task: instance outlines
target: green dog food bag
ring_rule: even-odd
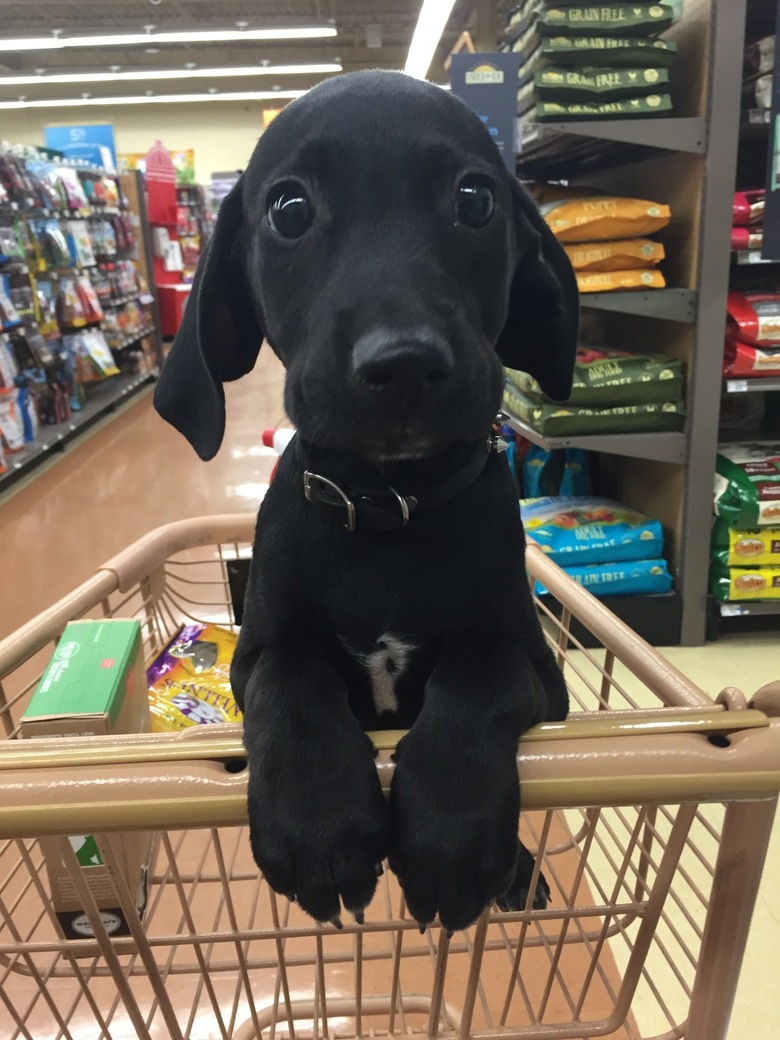
[[[548,436],[572,436],[592,434],[669,431],[680,431],[684,425],[685,411],[682,401],[617,406],[609,408],[580,408],[565,404],[549,404],[532,401],[511,382],[506,381],[503,398],[505,408],[542,434]]]
[[[563,67],[549,67],[536,72],[534,76],[534,84],[537,96],[541,100],[559,101],[566,103],[572,101],[597,102],[629,99],[648,94],[655,94],[668,88],[669,77],[668,70],[661,68],[631,68],[617,69],[595,68],[572,69]]]
[[[542,38],[540,48],[542,57],[551,65],[578,67],[599,67],[668,68],[673,64],[677,54],[677,44],[671,41],[628,37],[555,36]]]
[[[683,368],[679,360],[655,354],[647,355],[633,354],[608,348],[582,346],[577,349],[572,390],[566,406],[606,408],[624,405],[659,403],[681,399],[683,391]],[[507,379],[534,403],[554,403],[544,395],[535,379],[526,373],[506,368]]]
[[[538,32],[543,35],[568,34],[634,36],[655,36],[675,22],[675,12],[672,6],[665,3],[602,3],[598,5],[552,6],[540,11],[537,21]]]
[[[716,461],[714,496],[714,507],[716,515],[723,518],[731,529],[744,531],[760,527],[780,526],[780,442],[758,441],[721,446]]]
[[[634,97],[614,101],[598,103],[575,102],[567,103],[547,101],[540,101],[535,108],[535,119],[540,122],[553,122],[582,119],[587,120],[595,120],[658,116],[668,113],[672,110],[672,102],[670,94],[656,94]]]

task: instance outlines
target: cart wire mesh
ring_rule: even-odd
[[[536,854],[536,878],[542,869],[553,893],[548,909],[502,912],[490,907],[472,927],[450,937],[435,924],[421,934],[387,868],[362,925],[345,918],[343,931],[317,924],[269,888],[252,861],[245,824],[245,774],[239,727],[202,725],[176,739],[164,734],[17,742],[19,719],[65,624],[76,617],[136,617],[142,624],[145,658],[151,661],[186,622],[213,622],[235,628],[229,569],[249,555],[253,519],[239,516],[188,521],[158,530],[105,565],[92,579],[0,645],[0,826],[0,1039],[221,1038],[481,1037],[574,1038],[605,1036],[635,1040],[714,1040],[725,1032],[780,782],[780,730],[730,688],[715,703],[531,546],[528,573],[552,592],[536,601],[543,625],[568,682],[573,715],[566,724],[539,727],[523,739],[518,760],[524,809],[520,837]],[[129,936],[110,935],[67,835],[92,832],[130,926]],[[84,939],[64,940],[51,904],[41,844],[44,835],[55,840],[90,924]],[[153,864],[143,914],[107,835],[136,829],[153,834]],[[393,735],[377,735],[378,767],[384,788],[391,784]]]

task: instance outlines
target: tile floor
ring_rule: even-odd
[[[228,420],[226,442],[216,460],[202,465],[182,438],[155,416],[148,392],[92,432],[63,455],[0,498],[0,573],[3,577],[0,605],[0,640],[89,576],[99,564],[156,525],[189,516],[240,511],[255,512],[272,470],[276,456],[259,444],[261,428],[283,422],[282,370],[267,350],[252,376],[227,388]],[[767,966],[776,964],[780,938],[780,914],[773,886],[780,875],[780,826],[777,822],[759,898],[729,1034],[732,1039],[774,1040],[780,1018],[780,991],[768,981]],[[704,648],[672,648],[664,652],[681,670],[710,694],[729,684],[740,687],[749,695],[766,682],[780,678],[780,636],[766,632],[754,635],[732,635]],[[650,1011],[640,1006],[633,1008],[641,1036],[656,1028]]]

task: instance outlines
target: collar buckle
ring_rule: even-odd
[[[303,477],[304,493],[307,501],[312,502],[312,484],[319,485],[337,496],[346,509],[346,521],[343,525],[348,532],[354,532],[356,528],[356,509],[355,504],[349,497],[338,485],[322,475],[306,470]]]

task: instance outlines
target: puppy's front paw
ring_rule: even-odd
[[[450,931],[468,927],[480,914],[484,908],[508,891],[516,875],[518,848],[519,787],[514,755],[499,753],[484,756],[470,753],[459,760],[448,754],[446,746],[411,732],[399,746],[390,802],[391,832],[390,865],[400,880],[410,913],[425,926],[438,914],[441,924]]]
[[[248,789],[250,833],[253,856],[272,889],[296,902],[317,921],[331,921],[340,926],[340,902],[359,918],[372,899],[377,881],[378,867],[387,854],[387,809],[376,772],[371,744],[362,732],[346,743],[342,732],[340,741],[330,742],[326,734],[316,743],[298,743],[293,747],[263,746],[258,754],[251,756]]]
[[[517,865],[514,877],[510,886],[496,901],[498,908],[503,911],[520,911],[525,910],[531,885],[535,864],[534,856],[518,841],[518,852]],[[550,888],[543,873],[540,871],[534,891],[531,908],[535,910],[543,910],[547,908],[551,898]]]

